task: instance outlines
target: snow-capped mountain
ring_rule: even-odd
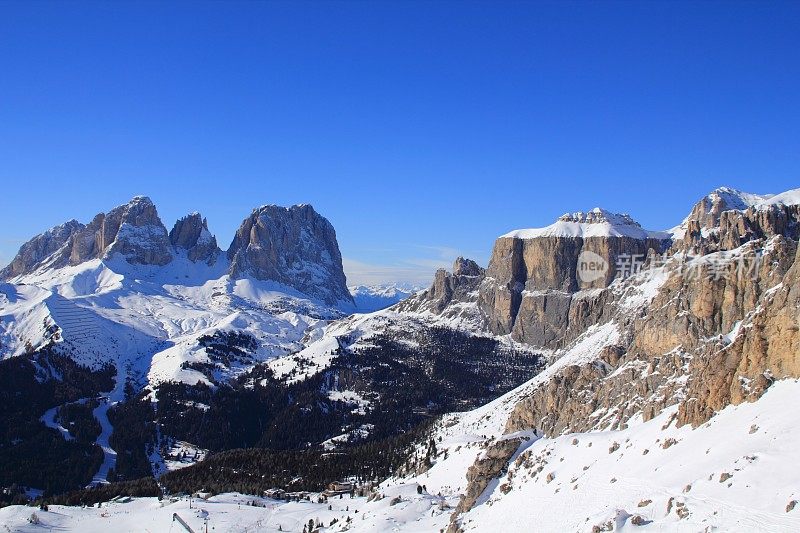
[[[627,214],[617,214],[601,208],[597,207],[587,212],[565,213],[555,223],[543,228],[520,229],[505,234],[501,238],[531,239],[545,237],[570,237],[575,238],[606,237],[629,237],[642,240],[651,238],[658,239],[669,238],[664,232],[660,232],[644,230],[639,223],[634,220]]]
[[[437,271],[433,284],[387,309],[330,320],[309,318],[329,308],[322,301],[309,313],[265,313],[270,299],[252,272],[265,272],[256,261],[241,259],[251,277],[236,278],[224,253],[213,262],[194,262],[175,251],[166,265],[131,263],[137,251],[99,259],[87,281],[74,282],[92,261],[52,270],[49,261],[2,287],[4,309],[14,308],[15,334],[35,339],[56,330],[37,301],[58,296],[132,328],[129,307],[157,322],[183,312],[163,309],[166,301],[198,315],[168,323],[171,329],[190,328],[219,291],[234,305],[262,302],[248,310],[222,306],[237,323],[170,338],[187,340],[161,350],[179,361],[198,356],[180,369],[213,377],[193,388],[159,381],[157,428],[192,449],[212,449],[218,441],[200,442],[182,436],[207,419],[234,428],[253,418],[258,432],[277,424],[310,462],[267,450],[286,435],[261,434],[258,451],[230,451],[160,477],[160,484],[173,492],[209,488],[217,491],[282,489],[311,491],[302,502],[250,496],[245,499],[262,506],[239,513],[240,494],[220,494],[203,505],[207,515],[195,516],[184,499],[162,505],[148,497],[107,510],[52,507],[38,518],[53,526],[94,530],[112,524],[123,530],[161,527],[175,511],[198,528],[204,518],[219,528],[229,527],[234,512],[240,527],[301,529],[310,521],[328,531],[495,531],[736,530],[797,531],[800,526],[797,462],[792,459],[800,437],[790,413],[800,387],[800,189],[776,195],[757,195],[721,188],[700,199],[680,225],[669,233],[645,230],[630,217],[598,209],[566,215],[547,228],[517,230],[498,237],[487,269],[460,257],[450,271]],[[281,322],[257,322],[307,320],[290,356],[256,358],[265,364],[238,361],[271,342],[264,330],[272,326],[288,338]],[[343,503],[323,491],[322,472],[335,472],[357,484]],[[192,270],[219,269],[219,277],[200,283],[167,283],[165,275]],[[27,248],[37,262],[67,233],[81,230],[58,230]],[[281,387],[290,393],[249,412],[243,398],[272,394]],[[31,512],[14,506],[0,511],[0,519],[17,527]],[[228,388],[222,383],[238,372],[208,373],[209,360],[220,368],[241,369],[245,381]],[[131,300],[100,301],[127,283]],[[588,254],[604,270],[587,278],[583,269]],[[259,413],[287,403],[297,405],[271,419]],[[147,344],[127,332],[116,336],[138,348]],[[352,470],[336,470],[327,459],[335,450],[337,466],[353,461]],[[284,480],[288,460],[299,470]],[[63,429],[50,415],[42,421]],[[406,433],[410,441],[390,440]]]
[[[668,231],[678,239],[683,239],[691,221],[694,221],[700,231],[711,231],[718,225],[721,213],[728,211],[765,210],[774,205],[795,205],[800,203],[800,189],[794,189],[778,194],[758,194],[748,193],[727,187],[719,187],[698,201],[690,213],[680,224]]]
[[[221,376],[237,372],[259,361],[298,350],[302,339],[316,324],[342,315],[354,306],[345,284],[336,237],[329,223],[309,206],[286,208],[263,206],[244,222],[226,255],[219,249],[202,216],[196,212],[179,220],[168,234],[153,204],[147,197],[135,197],[130,203],[97,216],[87,226],[73,221],[53,229],[23,245],[18,255],[2,273],[6,281],[2,286],[0,340],[5,358],[53,343],[65,347],[73,358],[96,369],[122,356],[134,380],[148,379],[151,384],[170,379],[191,383],[209,380],[199,372],[186,369],[187,362],[210,362],[197,338],[218,331],[246,331],[258,341],[248,364],[215,367],[214,373]],[[242,235],[253,235],[245,244]]]
[[[354,300],[356,306],[356,310],[361,313],[368,313],[380,310],[391,306],[407,298],[423,288],[405,284],[385,284],[381,285],[364,285],[350,286],[348,289]]]
[[[168,233],[150,199],[138,196],[126,204],[98,215],[88,225],[72,221],[41,234],[22,246],[18,255],[2,273],[0,285],[0,359],[7,364],[4,372],[20,372],[16,385],[42,397],[47,413],[28,413],[63,434],[68,444],[76,439],[57,420],[85,408],[90,425],[97,424],[98,434],[80,444],[87,454],[103,451],[92,480],[105,483],[125,469],[116,462],[114,439],[123,438],[110,418],[134,395],[146,390],[153,394],[164,384],[183,384],[189,387],[217,387],[271,359],[294,353],[328,321],[342,317],[354,307],[347,289],[335,235],[329,223],[309,206],[282,207],[266,206],[257,209],[244,223],[227,254],[220,250],[200,213],[183,216]],[[16,464],[13,450],[35,450],[45,445],[44,436],[26,435],[20,427],[5,436],[11,449],[8,468]],[[154,472],[169,462],[166,455],[171,435],[157,436],[166,453],[150,452]],[[25,416],[26,405],[9,402],[10,416]],[[77,383],[68,382],[65,372],[70,372]],[[66,389],[61,393],[45,392],[51,388]]]
[[[453,273],[441,272],[432,287],[386,310],[337,322],[308,351],[332,338],[346,339],[355,346],[368,344],[383,331],[406,332],[431,324],[501,335],[546,353],[550,365],[525,384],[479,409],[442,417],[431,434],[419,443],[414,460],[350,508],[359,510],[359,521],[333,526],[331,530],[379,530],[388,522],[397,530],[474,530],[611,531],[631,528],[795,531],[800,525],[796,471],[791,456],[799,437],[788,413],[800,379],[800,290],[800,208],[795,190],[721,211],[708,232],[689,231],[677,238],[654,232],[577,231],[524,230],[499,237],[487,271],[457,261]],[[579,252],[589,249],[613,265],[617,257],[641,255],[641,268],[622,272],[582,289],[577,267]],[[302,510],[295,505],[270,503],[272,525]],[[699,227],[708,210],[695,207],[686,222],[689,228]],[[324,505],[303,507],[304,514],[325,513]],[[566,223],[592,224],[582,216]],[[317,372],[327,363],[317,358]],[[341,519],[335,512],[323,516]]]

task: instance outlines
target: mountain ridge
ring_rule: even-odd
[[[704,196],[690,211],[684,234],[638,238],[618,232],[499,236],[487,269],[459,257],[450,271],[438,270],[431,286],[388,308],[367,314],[323,313],[327,307],[304,308],[303,296],[259,279],[230,276],[227,253],[211,265],[178,257],[170,266],[130,265],[137,275],[114,274],[100,260],[58,270],[64,281],[33,280],[40,285],[0,284],[3,310],[27,303],[24,312],[52,310],[24,322],[31,331],[53,331],[47,320],[91,311],[105,313],[104,320],[129,324],[158,340],[168,330],[170,343],[148,358],[143,393],[155,394],[165,413],[154,415],[168,438],[202,439],[187,421],[211,420],[214,425],[230,414],[223,409],[273,385],[307,395],[288,411],[313,429],[335,420],[319,442],[301,435],[319,453],[342,452],[391,431],[384,423],[359,423],[376,403],[392,398],[387,416],[405,412],[403,424],[436,413],[430,431],[416,440],[398,471],[349,503],[364,517],[346,528],[368,530],[390,518],[400,527],[458,531],[498,527],[505,512],[517,526],[535,517],[518,506],[523,494],[564,510],[573,495],[585,506],[568,516],[545,515],[541,522],[552,528],[600,531],[653,522],[654,527],[730,527],[737,522],[715,515],[702,498],[715,498],[739,521],[746,506],[774,530],[789,531],[800,522],[788,504],[799,498],[792,484],[792,465],[783,476],[767,458],[772,431],[794,435],[787,418],[774,412],[791,397],[800,374],[800,280],[800,209],[790,191],[775,196],[738,194],[756,205],[709,203]],[[660,484],[655,491],[616,468],[618,463],[641,476],[653,461],[675,461],[679,451],[691,466],[651,474]],[[568,216],[563,223],[638,226],[627,217],[597,211]],[[581,253],[588,251],[606,262],[610,273],[586,283],[580,272]],[[696,473],[716,439],[727,441],[708,472]],[[774,498],[759,500],[756,480],[772,472]],[[218,279],[203,273],[194,281],[179,280],[192,263],[203,272],[216,269]],[[202,479],[208,474],[202,462],[188,467],[181,480]],[[488,379],[504,379],[496,399],[475,409],[473,401],[493,398]],[[233,472],[247,471],[247,455],[230,454]],[[440,411],[455,396],[471,407],[460,412]],[[234,255],[273,236],[264,234],[242,241]],[[155,318],[146,322],[125,314],[124,308],[146,310]],[[616,259],[630,256],[642,261],[636,269],[620,269]],[[215,487],[230,491],[239,477],[220,476]],[[120,286],[132,288],[111,304],[98,300],[118,293]],[[257,208],[244,232],[251,237],[260,214]],[[476,398],[466,385],[477,382],[485,386]],[[324,513],[327,505],[310,503],[308,513]],[[727,439],[725,431],[742,432],[742,439]],[[394,505],[377,503],[389,494]],[[413,375],[414,387],[400,386]],[[789,454],[773,449],[784,462]],[[444,375],[443,383],[425,380]],[[276,519],[289,509],[277,507]],[[269,443],[282,442],[271,433]]]

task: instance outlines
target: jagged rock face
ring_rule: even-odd
[[[800,207],[800,189],[774,196],[751,195],[720,189],[700,202],[678,230],[685,230],[661,258],[650,257],[650,270],[622,280],[603,280],[591,290],[575,290],[571,241],[558,247],[543,245],[537,255],[557,257],[555,269],[537,268],[531,276],[522,235],[512,235],[498,241],[481,290],[481,303],[494,329],[537,344],[555,348],[552,365],[528,384],[506,420],[505,434],[534,430],[548,436],[574,432],[622,429],[636,416],[648,421],[670,406],[679,406],[666,425],[701,425],[726,406],[758,399],[776,379],[800,378]],[[500,440],[472,465],[468,487],[451,523],[451,530],[457,529],[458,515],[470,508],[489,483],[506,469],[502,459],[510,456]],[[525,299],[532,292],[542,303],[525,310]],[[543,240],[562,237],[540,233],[529,238]],[[557,273],[557,263],[567,257],[563,273]],[[624,253],[638,253],[623,246]]]
[[[98,214],[89,224],[73,235],[67,248],[55,258],[52,266],[76,265],[95,258],[110,258],[119,253],[129,264],[156,265],[162,266],[173,260],[172,249],[167,232],[159,217],[155,206],[148,197],[136,197],[127,204],[116,208],[105,214]]]
[[[14,262],[6,269],[14,275],[28,274],[40,268],[58,268],[70,265],[77,265],[86,261],[99,258],[105,259],[120,254],[129,264],[164,265],[173,260],[172,247],[167,232],[151,200],[146,197],[135,197],[129,203],[97,216],[87,225],[72,221],[33,239],[23,247]]]
[[[728,210],[713,216],[696,207],[684,223],[686,228],[683,238],[676,242],[672,249],[695,255],[703,255],[717,251],[732,250],[751,240],[762,239],[780,235],[791,238],[797,238],[800,218],[800,205],[789,205],[778,204],[756,207],[752,206],[742,210]]]
[[[652,254],[660,253],[667,248],[669,241],[666,236],[644,230],[626,215],[615,215],[596,209],[588,214],[580,213],[564,216],[556,224],[541,230],[521,230],[499,238],[495,243],[484,283],[480,286],[479,305],[491,332],[502,335],[510,333],[517,340],[543,347],[558,347],[564,340],[572,316],[586,313],[584,297],[594,289],[606,288],[618,274],[616,265],[634,257],[643,259]],[[586,257],[594,257],[605,263],[606,268],[593,277],[579,276],[579,268]]]
[[[725,406],[758,398],[774,379],[800,376],[800,272],[798,205],[752,205],[718,212],[702,204],[693,210],[697,225],[716,224],[693,237],[694,255],[672,254],[686,250],[679,241],[669,252],[655,295],[644,307],[629,307],[625,298],[646,282],[635,277],[600,290],[571,294],[568,305],[558,306],[551,293],[544,296],[553,313],[539,315],[532,323],[540,330],[535,337],[553,341],[547,335],[568,328],[564,341],[573,341],[595,324],[615,323],[620,333],[619,344],[599,351],[590,363],[565,367],[519,402],[508,421],[507,432],[535,428],[547,434],[623,427],[630,417],[640,412],[646,421],[664,408],[679,403],[677,423],[699,425]],[[575,302],[582,302],[579,313]]]
[[[775,379],[800,377],[800,249],[794,241],[779,241],[774,247],[779,258],[767,267],[772,275],[772,283],[752,309],[750,319],[739,328],[740,334],[728,345],[693,359],[689,368],[690,379],[687,395],[693,400],[681,402],[678,417],[679,423],[696,426],[706,421],[716,412],[728,405],[758,399]]]
[[[687,219],[696,222],[699,228],[705,228],[709,229],[718,226],[722,213],[731,210],[745,210],[755,201],[759,198],[755,195],[748,195],[733,189],[723,187],[714,191],[702,199],[694,205]]]
[[[593,323],[616,326],[619,334],[614,344],[593,348],[587,362],[560,367],[525,393],[512,410],[505,427],[506,434],[533,429],[548,436],[597,430],[624,429],[636,415],[648,421],[667,407],[678,404],[678,410],[666,424],[699,426],[728,405],[757,400],[776,379],[800,377],[800,249],[797,240],[778,235],[749,241],[732,252],[719,252],[690,260],[678,255],[660,268],[656,293],[649,302],[631,306],[631,296],[646,290],[647,279],[635,276],[599,291],[605,295],[605,309]],[[466,492],[450,524],[457,524],[458,515],[472,507],[478,494],[507,467],[501,459],[511,456],[500,440],[472,465]],[[762,257],[754,267],[739,268],[741,257]]]
[[[203,261],[210,265],[215,263],[220,251],[216,239],[208,230],[207,220],[195,212],[178,220],[169,234],[169,239],[174,248],[185,250],[189,259],[194,262]]]
[[[453,274],[456,276],[461,276],[470,277],[483,276],[486,271],[474,261],[470,259],[466,259],[462,257],[458,257],[454,262],[453,267]]]
[[[427,311],[450,318],[460,318],[462,314],[470,309],[469,304],[475,302],[477,298],[477,290],[484,278],[485,270],[474,261],[460,257],[455,260],[451,274],[444,269],[437,270],[432,287],[398,304],[397,310],[401,312],[418,312]]]
[[[680,404],[677,423],[698,425],[729,404],[757,398],[776,377],[800,377],[800,336],[797,331],[800,312],[799,266],[796,242],[777,236],[770,240],[753,241],[739,249],[740,254],[763,253],[758,268],[737,269],[738,257],[719,256],[726,267],[718,271],[708,257],[697,259],[696,271],[676,259],[664,267],[666,278],[651,303],[633,312],[623,304],[627,294],[636,289],[637,280],[606,289],[606,310],[595,323],[615,322],[620,332],[619,344],[602,348],[591,362],[564,368],[518,403],[507,423],[507,432],[535,428],[548,435],[602,429],[622,429],[631,417],[640,413],[647,421],[669,405]]]
[[[270,205],[256,209],[240,226],[228,251],[228,257],[231,262],[231,275],[235,277],[252,276],[257,279],[277,281],[330,304],[345,303],[352,305],[353,301],[347,287],[335,230],[328,220],[321,216],[309,205],[297,205],[288,208]]]
[[[461,499],[453,515],[447,533],[456,533],[460,530],[456,521],[459,515],[471,509],[486,488],[506,467],[509,461],[524,440],[521,438],[509,438],[493,443],[468,469],[466,476],[468,483],[467,491]]]
[[[19,275],[31,272],[37,268],[42,262],[65,245],[74,234],[84,228],[84,225],[74,220],[70,220],[35,237],[23,245],[11,263],[0,272],[0,279],[9,279]]]

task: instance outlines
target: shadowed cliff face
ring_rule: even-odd
[[[23,245],[11,263],[0,272],[0,279],[7,279],[30,272],[45,260],[65,245],[73,235],[83,229],[84,225],[74,220],[61,224],[35,237]]]
[[[58,268],[70,265],[76,265],[94,259],[104,259],[119,254],[130,264],[156,265],[163,266],[173,260],[173,249],[166,230],[158,215],[156,208],[148,197],[135,197],[131,201],[108,212],[96,215],[90,223],[85,225],[72,221],[52,229],[24,244],[11,266],[3,271],[2,278],[30,273],[41,268]]]
[[[231,277],[251,276],[261,280],[275,280],[332,305],[339,303],[354,305],[347,287],[335,231],[332,225],[309,205],[298,205],[287,208],[271,205],[256,209],[240,226],[227,253],[231,263]]]
[[[207,222],[200,214],[195,212],[178,220],[169,234],[171,244],[177,249],[185,250],[189,259],[196,262],[203,261],[210,265],[214,263],[221,252],[217,245],[216,238],[209,233]]]

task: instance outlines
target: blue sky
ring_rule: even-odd
[[[601,207],[630,213],[646,227],[660,230],[678,223],[696,199],[721,184],[755,192],[776,192],[800,186],[800,3],[634,2],[527,3],[419,2],[290,3],[119,3],[42,2],[0,3],[0,263],[8,263],[23,240],[71,217],[86,221],[139,193],[151,196],[168,228],[183,213],[201,211],[224,249],[243,218],[258,204],[311,203],[335,225],[350,281],[428,281],[433,270],[462,254],[486,263],[495,237],[514,228],[546,225],[564,212]]]

